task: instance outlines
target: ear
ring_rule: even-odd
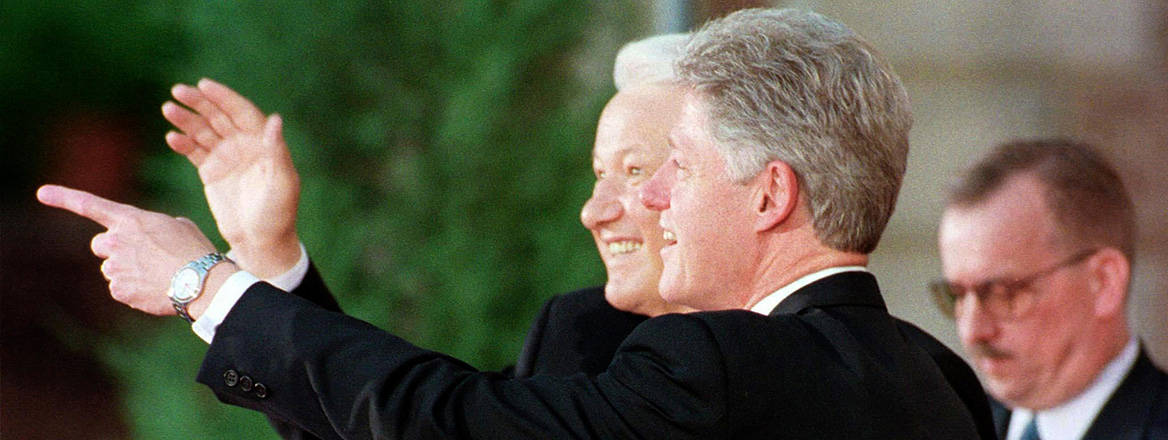
[[[777,227],[789,218],[794,210],[799,197],[798,179],[793,169],[784,162],[775,160],[768,163],[758,177],[759,185],[754,198],[754,209],[756,216],[755,231],[760,232]]]
[[[1125,308],[1127,292],[1130,279],[1130,263],[1127,257],[1117,249],[1108,247],[1100,250],[1087,261],[1091,277],[1090,286],[1095,295],[1094,304],[1094,309],[1096,317],[1110,317],[1119,316],[1126,312]]]

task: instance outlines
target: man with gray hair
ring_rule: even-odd
[[[1168,439],[1168,375],[1155,367],[1127,327],[1126,306],[1135,244],[1135,211],[1117,172],[1090,145],[1059,139],[1015,141],[1000,145],[961,176],[952,188],[939,228],[939,245],[945,279],[930,286],[943,311],[956,320],[958,334],[995,401],[994,414],[1000,436],[1006,440],[1063,439]]]
[[[726,438],[977,439],[973,418],[925,351],[905,338],[885,307],[874,277],[863,268],[891,213],[904,170],[910,117],[906,93],[890,67],[860,38],[845,27],[818,14],[789,10],[744,10],[712,22],[695,34],[678,66],[686,93],[680,122],[671,133],[669,159],[639,188],[642,203],[660,212],[665,241],[660,291],[664,299],[704,311],[660,316],[643,322],[624,342],[605,371],[596,376],[510,378],[477,371],[457,360],[416,347],[376,328],[293,297],[212,256],[215,248],[189,223],[57,187],[44,187],[38,195],[46,204],[66,208],[111,227],[92,247],[111,269],[111,292],[118,300],[150,313],[166,314],[172,305],[158,292],[175,267],[198,258],[191,270],[209,273],[188,284],[181,272],[174,287],[189,302],[177,306],[194,317],[215,306],[224,284],[246,286],[215,333],[199,376],[223,401],[265,412],[326,438]]]

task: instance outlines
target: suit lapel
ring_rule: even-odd
[[[1129,373],[1106,403],[1084,436],[1082,440],[1098,440],[1109,439],[1134,440],[1142,438],[1146,426],[1153,415],[1155,399],[1166,385],[1161,383],[1164,379],[1163,374],[1158,371],[1142,348],[1136,361]]]
[[[1141,350],[1132,369],[1100,411],[1081,440],[1136,440],[1141,439],[1153,414],[1155,400],[1168,384],[1160,383],[1166,379],[1152,363],[1145,353]],[[1011,417],[1011,410],[995,400],[991,398],[990,402],[996,429],[1000,438],[1005,438]]]
[[[806,309],[811,308],[838,306],[859,306],[876,307],[886,311],[885,303],[882,298],[875,278],[872,274],[865,272],[845,272],[827,277],[812,283],[796,291],[777,305],[770,315],[787,314],[796,314]]]
[[[988,397],[990,404],[993,420],[998,437],[1004,439],[1006,436],[1012,413],[1010,409],[1006,407],[995,399]]]

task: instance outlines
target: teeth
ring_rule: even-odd
[[[610,254],[617,255],[639,251],[642,247],[642,243],[633,241],[621,241],[619,242],[608,243],[608,249]]]
[[[667,241],[675,241],[676,239],[675,235],[673,232],[666,230],[667,231],[663,231],[663,239]]]

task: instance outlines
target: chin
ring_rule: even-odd
[[[668,285],[661,285],[659,289],[659,294],[664,301],[671,304],[690,306],[682,295],[680,289],[674,288]]]
[[[1013,406],[1018,405],[1023,397],[1022,391],[1017,389],[1013,384],[997,379],[987,377],[984,381],[987,393],[1006,405]]]
[[[629,312],[641,314],[649,314],[645,308],[653,303],[653,300],[644,298],[649,294],[656,295],[655,288],[651,292],[647,291],[642,288],[634,288],[626,286],[614,285],[610,283],[605,285],[605,298],[608,303],[617,309]]]

